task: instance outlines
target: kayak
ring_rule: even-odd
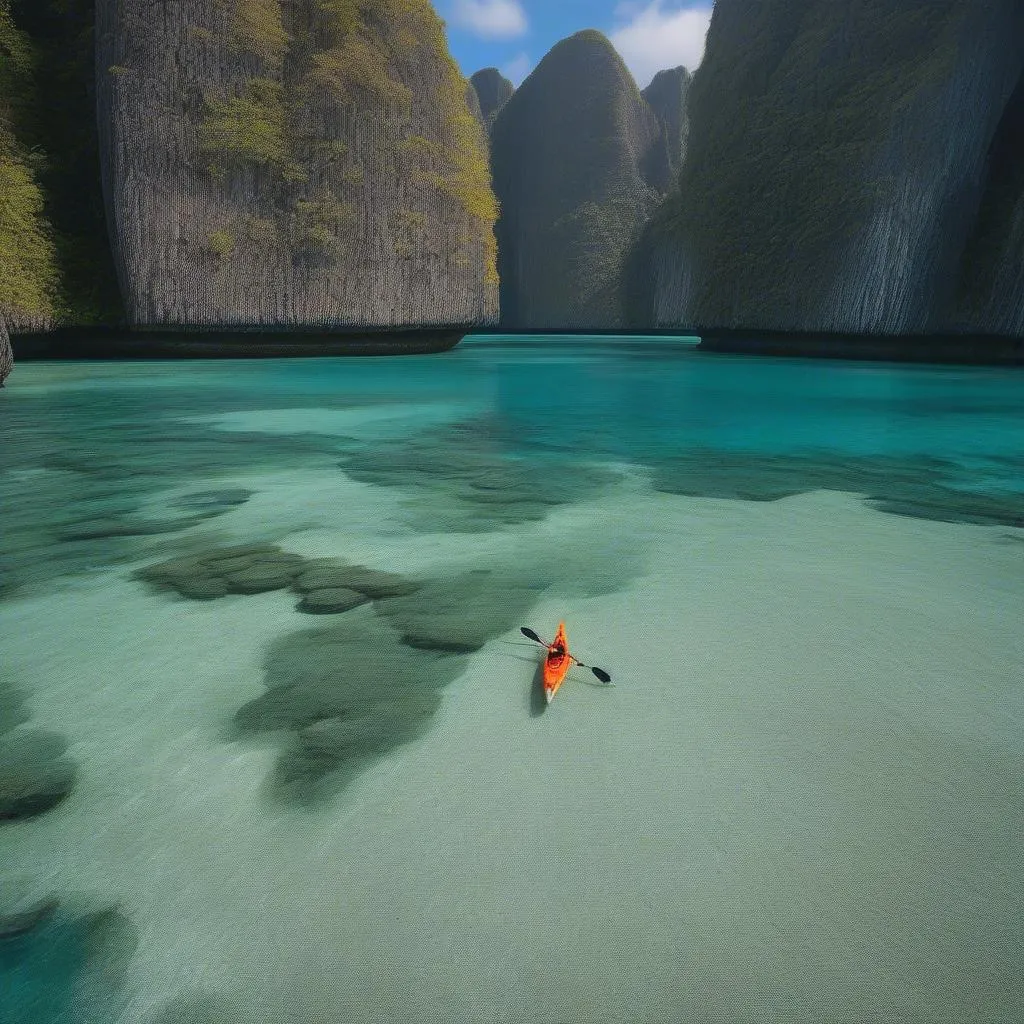
[[[564,622],[560,622],[554,641],[548,646],[543,668],[543,679],[546,701],[550,703],[575,660],[569,654]]]

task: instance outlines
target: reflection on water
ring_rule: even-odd
[[[1013,1019],[1024,1006],[1015,968],[1022,934],[1011,896],[1022,882],[1019,693],[1014,669],[1024,658],[1014,613],[1024,592],[1024,379],[1015,371],[715,357],[669,339],[471,339],[444,356],[395,359],[21,365],[0,399],[0,1017],[15,1024],[106,1020],[282,1022],[317,1019],[493,1021],[727,1019]],[[534,652],[496,643],[527,623],[543,632],[564,616],[583,660],[615,668],[616,688],[567,684],[548,709]],[[551,949],[572,958],[570,985]]]

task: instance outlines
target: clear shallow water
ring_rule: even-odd
[[[60,907],[35,932],[0,944],[0,1020],[183,1020],[1010,1020],[1020,1015],[1021,725],[1019,609],[1024,590],[1024,378],[1014,372],[706,356],[664,339],[485,339],[425,359],[20,365],[0,403],[0,505],[4,510],[0,620],[0,729],[61,733],[77,778],[69,796],[43,815],[0,823],[0,862],[14,892],[57,895]],[[342,613],[309,614],[294,580],[260,592],[209,596],[231,572],[267,574],[285,551],[308,573],[341,558],[413,583]],[[532,649],[504,645],[522,621],[548,632],[562,616],[580,656],[612,669],[619,685],[606,690],[575,679],[542,715]],[[227,545],[276,544],[277,554],[224,554]]]

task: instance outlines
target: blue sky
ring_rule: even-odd
[[[435,7],[447,23],[450,50],[467,77],[483,67],[496,66],[518,85],[557,41],[585,28],[597,28],[609,36],[643,89],[657,70],[682,64],[693,71],[703,55],[704,38],[711,13],[712,0],[434,0]]]

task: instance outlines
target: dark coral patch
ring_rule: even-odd
[[[246,731],[290,730],[272,778],[273,790],[282,799],[304,802],[329,793],[376,757],[416,736],[440,702],[439,690],[463,671],[461,660],[413,650],[401,643],[398,635],[383,620],[366,615],[285,637],[273,645],[266,666],[267,692],[239,709],[235,722]]]
[[[254,492],[243,488],[225,489],[194,492],[177,498],[170,502],[172,507],[212,515],[217,515],[243,504],[251,497]]]
[[[414,593],[421,586],[418,582],[399,575],[339,561],[320,560],[311,563],[295,580],[294,588],[301,593],[327,589],[342,588],[356,591],[372,599],[395,597]]]
[[[416,487],[445,500],[446,529],[462,532],[473,532],[544,519],[552,507],[573,503],[594,495],[618,479],[620,475],[601,466],[588,465],[559,453],[545,452],[531,458],[510,454],[517,446],[515,438],[504,435],[504,426],[485,417],[438,429],[400,444],[390,445],[385,459],[374,447],[347,453],[340,465],[352,479],[383,486]]]
[[[462,573],[449,578],[416,580],[414,589],[388,574],[375,574],[373,590],[378,590],[382,576],[396,595],[375,597],[372,610],[358,611],[330,624],[285,637],[273,644],[266,663],[267,691],[238,710],[234,721],[245,732],[280,732],[285,742],[271,780],[273,791],[279,798],[302,804],[331,794],[375,759],[419,735],[439,705],[442,689],[465,671],[465,656],[521,622],[542,586],[531,574],[529,582],[506,573],[483,570]],[[304,582],[338,581],[353,567],[319,564]],[[326,592],[309,590],[304,600]]]
[[[301,557],[283,551],[275,545],[236,545],[171,559],[141,569],[136,575],[161,589],[173,590],[184,597],[195,599],[210,599],[224,596],[229,593],[252,594],[288,588],[306,563]]]
[[[397,630],[406,645],[419,649],[456,653],[477,651],[492,637],[500,635],[518,623],[537,596],[536,581],[526,582],[488,571],[466,573],[447,579],[429,581],[417,592],[380,603],[376,610]]]
[[[33,729],[16,729],[0,737],[0,819],[13,819],[31,817],[50,809],[66,797],[74,786],[76,775],[75,764],[63,756],[67,743],[59,734]]]
[[[959,470],[954,462],[932,458],[793,456],[695,450],[661,461],[652,468],[655,488],[668,493],[740,500],[768,501],[820,489],[860,493],[883,512],[942,522],[1024,526],[1024,495],[1005,492],[995,494],[957,489],[951,485]]]
[[[366,595],[354,590],[342,587],[313,590],[305,594],[297,606],[298,610],[309,613],[318,614],[339,613],[348,611],[371,600]]]

